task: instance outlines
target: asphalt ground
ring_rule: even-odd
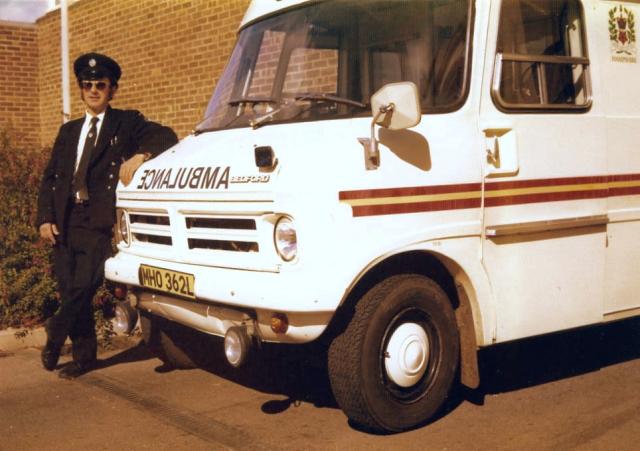
[[[121,341],[116,349],[101,351],[97,369],[73,381],[63,380],[41,368],[37,347],[0,352],[0,450],[142,449],[167,450],[233,449],[482,450],[508,449],[519,450],[638,450],[640,438],[640,321],[634,320],[492,347],[480,352],[483,386],[477,391],[458,390],[453,394],[445,412],[429,424],[415,430],[393,435],[375,435],[350,423],[333,401],[321,353],[315,349],[302,347],[266,347],[245,367],[236,371],[223,364],[220,340],[199,338],[210,347],[202,368],[164,372],[160,362],[137,339]],[[60,363],[65,364],[70,356],[64,356]]]

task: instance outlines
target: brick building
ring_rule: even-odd
[[[36,25],[21,23],[0,21],[0,130],[7,131],[27,146],[40,145],[40,113],[39,109],[37,29]]]
[[[236,37],[236,30],[250,0],[77,0],[69,5],[69,48],[70,64],[82,53],[93,51],[107,54],[115,58],[124,69],[118,92],[112,103],[114,107],[139,109],[149,118],[171,126],[181,138],[189,133],[200,119],[215,85],[228,58]],[[51,144],[62,121],[60,53],[60,9],[55,9],[39,19],[35,25],[0,21],[0,127],[20,134],[25,143]],[[71,117],[78,117],[83,111],[71,66]]]

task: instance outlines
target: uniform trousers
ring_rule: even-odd
[[[77,205],[72,202],[69,209],[68,225],[54,248],[54,271],[60,295],[60,305],[55,314],[46,321],[47,338],[57,347],[61,347],[68,336],[72,341],[72,350],[73,360],[79,363],[89,363],[96,358],[97,344],[92,301],[104,278],[104,263],[111,253],[111,229],[91,229],[87,205]]]

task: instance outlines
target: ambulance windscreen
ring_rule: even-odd
[[[249,25],[240,32],[234,51],[207,107],[204,119],[195,130],[202,131],[251,126],[261,124],[332,119],[371,115],[368,106],[371,95],[388,82],[413,81],[418,89],[423,112],[447,112],[459,108],[465,100],[468,82],[472,6],[468,0],[401,1],[393,0],[337,0],[317,3],[284,12]]]

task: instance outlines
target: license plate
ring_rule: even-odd
[[[148,288],[161,291],[172,294],[191,298],[195,299],[194,291],[195,279],[194,275],[146,265],[140,265],[139,270],[139,280],[141,285]]]

